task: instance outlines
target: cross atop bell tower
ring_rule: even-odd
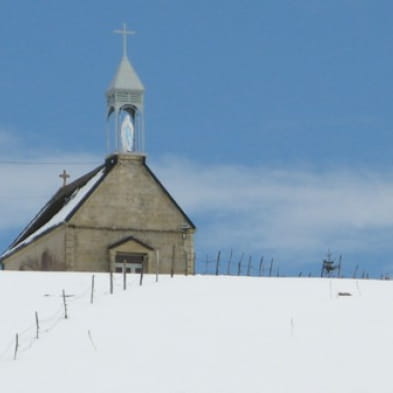
[[[135,31],[128,31],[125,22],[123,25],[123,29],[121,30],[115,30],[114,33],[119,34],[121,34],[123,37],[123,57],[127,57],[127,35],[131,35],[135,34]]]
[[[143,119],[144,101],[144,87],[131,63],[128,58],[127,51],[127,37],[136,32],[127,30],[126,24],[123,24],[123,29],[114,31],[114,33],[123,35],[123,55],[114,78],[106,92],[107,108],[107,153],[117,152],[123,153],[144,152],[144,123]]]

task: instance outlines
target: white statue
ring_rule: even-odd
[[[123,153],[126,152],[130,152],[134,151],[134,126],[131,120],[130,114],[126,114],[126,115],[123,120],[121,127],[121,150]]]

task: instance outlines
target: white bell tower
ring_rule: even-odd
[[[106,92],[107,108],[107,154],[115,152],[122,153],[144,153],[144,120],[143,116],[144,106],[144,87],[128,58],[127,53],[127,36],[136,33],[127,29],[125,23],[122,30],[115,30],[114,32],[123,36],[123,55],[114,78]]]

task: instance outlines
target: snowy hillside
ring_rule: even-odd
[[[121,275],[115,277],[115,293],[110,296],[108,275],[96,274],[94,303],[90,305],[90,288],[91,274],[65,273],[0,272],[0,384],[2,392],[79,393],[137,392],[142,393],[285,393],[332,393],[393,392],[393,380],[390,374],[393,351],[393,282],[386,281],[303,278],[274,278],[191,276],[161,277],[157,284],[153,276],[146,276],[141,288],[138,276],[129,276],[127,292],[122,290]],[[64,288],[67,295],[69,318],[65,321],[62,294]],[[36,340],[35,311],[39,312],[40,338]],[[13,361],[16,332],[20,343],[17,359]],[[353,296],[338,296],[339,291]]]

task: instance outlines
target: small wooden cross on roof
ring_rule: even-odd
[[[66,186],[67,182],[67,179],[71,176],[65,171],[67,170],[63,169],[63,172],[58,176],[63,179],[63,187]]]
[[[123,29],[119,30],[115,30],[114,33],[119,34],[121,34],[123,37],[123,57],[127,57],[127,35],[131,35],[135,34],[135,31],[133,31],[127,30],[127,27],[125,23],[123,25]]]

